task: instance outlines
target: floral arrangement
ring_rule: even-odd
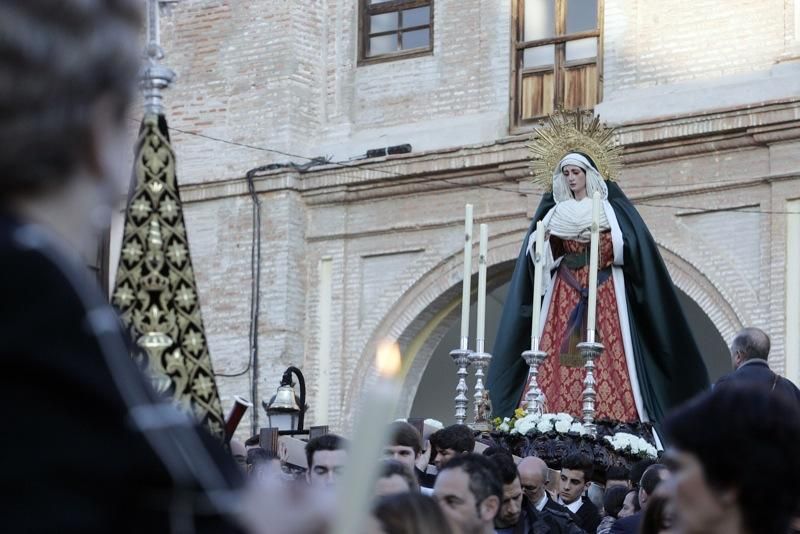
[[[515,412],[513,418],[494,418],[493,423],[496,431],[502,433],[526,435],[544,434],[554,432],[559,434],[585,436],[589,433],[582,423],[567,413],[532,415],[526,414],[523,409],[519,408]]]
[[[641,437],[625,432],[618,432],[610,436],[605,436],[605,440],[612,446],[615,451],[626,453],[645,458],[657,458],[658,452],[656,448]]]

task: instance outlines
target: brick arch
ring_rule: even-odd
[[[463,253],[459,250],[452,252],[434,267],[418,279],[392,306],[389,312],[374,330],[364,348],[344,393],[341,425],[345,428],[351,427],[352,419],[360,393],[375,379],[374,354],[379,341],[386,338],[398,340],[406,362],[405,352],[419,341],[420,333],[425,333],[425,337],[409,365],[403,381],[402,393],[398,413],[408,414],[419,382],[432,353],[445,333],[461,317],[459,304],[463,277]],[[505,282],[505,275],[511,270],[520,250],[520,230],[513,231],[493,236],[489,244],[487,259],[487,292]],[[477,243],[473,249],[473,290],[477,289]],[[429,333],[425,331],[433,319],[439,323]],[[452,310],[443,317],[436,317],[449,306]]]
[[[705,274],[678,253],[658,242],[657,244],[674,284],[696,302],[716,327],[723,339],[728,340],[743,326],[742,318],[737,313],[729,298],[709,280]]]
[[[459,320],[463,261],[462,253],[458,251],[450,254],[423,276],[397,300],[372,334],[362,353],[343,400],[343,426],[350,427],[354,405],[364,387],[375,379],[374,352],[378,341],[387,337],[398,340],[405,356],[413,358],[409,363],[406,359],[407,370],[402,383],[402,393],[398,408],[398,414],[409,414],[420,382],[432,355],[444,335]],[[659,243],[659,249],[675,285],[690,297],[710,319],[724,339],[729,339],[742,327],[742,321],[729,301],[700,270],[676,252]],[[493,237],[488,253],[487,292],[507,282],[519,252],[519,230]],[[454,366],[452,379],[442,386],[455,389],[456,378]],[[473,273],[473,289],[477,288],[476,277]],[[409,349],[415,350],[413,355],[406,354]],[[473,261],[473,266],[477,271],[477,261]]]

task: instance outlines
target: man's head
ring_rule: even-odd
[[[245,448],[248,450],[252,448],[260,448],[260,438],[257,434],[248,438],[247,439],[244,443]]]
[[[399,421],[390,425],[391,438],[389,444],[384,450],[384,456],[402,463],[407,466],[411,473],[413,473],[416,465],[415,463],[421,453],[421,437],[417,429],[405,422]]]
[[[379,477],[376,482],[375,493],[378,496],[382,496],[419,491],[419,485],[412,471],[404,464],[394,460],[388,459],[382,461]]]
[[[800,440],[800,411],[785,398],[753,385],[732,384],[728,387],[719,388],[694,399],[672,413],[665,422],[666,437],[671,445],[667,458],[673,469],[672,485],[674,492],[675,511],[684,531],[690,534],[710,531],[722,521],[740,517],[742,530],[755,534],[786,531],[800,499],[800,456],[796,453]]]
[[[620,485],[617,485],[606,488],[603,501],[603,509],[607,515],[617,519],[625,504],[625,499],[629,491],[626,487]]]
[[[561,465],[559,494],[563,502],[569,504],[575,501],[581,497],[588,486],[593,473],[593,464],[586,454],[576,453],[567,456],[562,461]]]
[[[523,494],[519,476],[517,471],[517,467],[509,454],[500,452],[491,456],[490,459],[495,466],[495,471],[503,485],[503,492],[500,510],[495,518],[495,524],[496,528],[501,529],[512,527],[519,522],[522,510],[522,506]]]
[[[628,489],[631,487],[630,480],[629,481],[630,474],[629,470],[623,466],[611,465],[606,471],[606,482],[605,486],[606,490],[612,487],[619,486]]]
[[[281,473],[281,464],[280,460],[276,454],[258,447],[249,449],[246,455],[247,472],[252,477],[259,480],[272,479],[279,478]]]
[[[341,474],[347,459],[346,444],[342,438],[333,434],[327,434],[311,440],[307,443],[305,449],[308,466],[306,475],[308,483],[315,486],[333,486]]]
[[[668,479],[670,474],[666,466],[662,464],[653,464],[645,470],[640,480],[638,498],[641,509],[645,508],[649,499],[653,494],[660,483]]]
[[[539,458],[534,456],[530,456],[525,458],[519,463],[517,467],[523,492],[533,504],[537,503],[544,497],[546,485],[548,481],[548,475],[549,471],[545,462]]]
[[[637,512],[641,509],[638,502],[638,490],[634,489],[630,489],[625,495],[622,508],[618,514],[618,518],[622,518],[630,516]]]
[[[101,209],[109,214],[112,205],[130,181],[130,169],[120,164],[131,149],[126,132],[128,110],[135,93],[140,58],[138,36],[141,25],[141,2],[130,0],[14,0],[0,2],[0,162],[0,187],[3,192],[2,202],[24,215],[35,216],[49,209],[62,211],[62,221],[69,223],[70,228],[55,228],[77,239],[86,239],[88,234],[97,233]]]
[[[643,459],[638,461],[631,466],[629,475],[630,487],[638,491],[639,485],[643,474],[648,467],[656,463],[656,461],[648,458],[649,459]],[[637,500],[637,507],[638,505],[638,498]]]
[[[754,327],[749,327],[743,329],[736,334],[730,348],[733,367],[737,369],[745,362],[751,359],[756,359],[767,360],[769,355],[770,347],[770,337],[763,331]]]
[[[459,424],[446,427],[432,434],[430,438],[430,442],[435,448],[437,452],[434,463],[438,470],[441,470],[446,463],[458,455],[469,453],[473,451],[475,443],[473,432],[468,426]]]
[[[499,510],[503,492],[501,483],[495,474],[495,466],[489,459],[477,454],[464,454],[455,457],[444,466],[437,476],[433,494],[454,530],[461,534],[493,533],[494,527],[494,519]]]

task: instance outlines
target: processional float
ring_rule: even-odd
[[[467,380],[470,366],[475,367],[474,417],[470,425],[476,433],[490,434],[497,430],[497,421],[491,425],[491,416],[487,413],[489,392],[485,390],[483,375],[493,356],[485,349],[486,225],[481,225],[478,260],[478,318],[474,352],[470,348],[469,323],[473,245],[473,207],[468,204],[465,210],[464,271],[462,293],[460,347],[449,352],[457,368],[457,383],[455,400],[455,421],[461,425],[467,422],[468,391]],[[576,151],[590,154],[604,177],[611,179],[617,178],[621,161],[621,148],[615,144],[613,131],[600,124],[599,118],[587,112],[568,112],[562,110],[552,115],[539,125],[527,146],[531,155],[531,170],[535,181],[547,192],[552,188],[553,172],[565,154]],[[600,193],[595,192],[592,198],[592,222],[590,230],[588,300],[586,318],[586,336],[576,347],[581,355],[584,373],[581,401],[582,411],[578,426],[580,437],[600,441],[596,421],[597,394],[595,376],[595,364],[604,351],[604,345],[596,340],[596,321],[601,202]],[[539,370],[549,355],[540,349],[541,331],[546,319],[542,317],[542,294],[550,273],[545,273],[545,228],[542,221],[538,221],[532,234],[529,248],[534,273],[530,330],[530,347],[520,355],[528,369],[527,387],[522,396],[523,412],[518,417],[540,418],[547,413],[547,400],[540,384]],[[653,440],[652,434],[643,437],[640,449],[650,454],[656,450],[649,445]],[[614,441],[605,434],[603,444]],[[649,428],[641,434],[651,433]]]

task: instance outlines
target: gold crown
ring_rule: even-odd
[[[560,109],[539,124],[532,134],[530,142],[527,146],[531,152],[531,169],[534,181],[548,191],[552,190],[552,181],[554,169],[566,154],[572,152],[580,152],[590,157],[603,177],[609,180],[616,180],[621,166],[622,147],[616,144],[614,130],[606,127],[600,123],[600,119],[590,111],[581,110],[571,111]]]

